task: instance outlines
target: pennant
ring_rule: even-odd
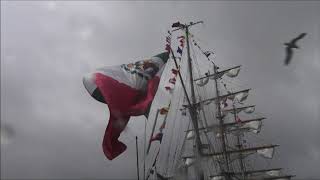
[[[180,46],[183,47],[184,47],[184,39],[182,39],[178,42],[180,42]]]
[[[183,25],[179,23],[181,22],[177,22],[172,24],[172,28],[181,27]]]
[[[164,133],[160,132],[158,133],[153,137],[150,139],[150,142],[156,141],[160,141],[160,143],[161,143],[163,135],[163,134]]]
[[[166,44],[165,50],[168,52],[171,52],[171,48],[169,44]]]
[[[242,123],[242,121],[237,115],[235,122],[236,120],[236,123]]]
[[[226,97],[222,99],[220,103],[223,109],[224,108],[228,106],[227,102],[228,98]]]
[[[110,116],[109,121],[104,136],[102,144],[104,155],[110,160],[114,159],[126,150],[126,145],[118,140],[121,133],[125,128],[131,116],[148,115],[150,106],[157,91],[161,75],[165,64],[169,57],[169,52],[165,52],[148,59],[124,65],[100,68],[96,72],[86,75],[83,79],[83,84],[91,96],[97,100],[108,105]]]
[[[173,88],[169,86],[165,86],[165,89],[168,91],[172,91],[173,89]]]
[[[169,109],[169,107],[164,107],[160,109],[160,114],[163,115],[168,113]]]
[[[211,51],[207,51],[203,53],[206,55],[204,56],[208,57],[212,54],[215,54]]]
[[[195,135],[194,131],[190,131],[187,133],[187,137],[185,137],[189,140],[194,138],[195,136]]]
[[[170,78],[169,81],[169,83],[174,84],[176,83],[176,78]]]
[[[166,42],[169,44],[171,44],[171,37],[169,36],[166,37]]]
[[[179,53],[182,57],[182,49],[179,47],[178,46],[177,53]]]
[[[180,70],[174,69],[171,70],[172,74],[177,75],[179,71]]]
[[[183,116],[187,116],[185,115],[187,114],[186,109],[181,109],[181,113]]]
[[[166,123],[166,121],[163,121],[163,122],[159,129],[160,131],[161,133],[162,131],[165,127]]]

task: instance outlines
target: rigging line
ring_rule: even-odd
[[[198,63],[198,60],[195,54],[194,46],[192,44],[190,45],[191,49],[191,50],[193,53],[192,52],[194,63],[195,61],[195,65],[196,67],[198,72],[198,76],[202,75],[201,74],[200,67]]]
[[[225,132],[221,132],[222,136],[221,138],[224,138],[221,140],[225,142],[224,145],[221,145],[222,147],[223,148],[225,149],[227,145],[228,147],[229,142],[228,144],[228,135],[226,134],[222,134]],[[225,162],[227,169],[228,167],[228,162],[230,157],[228,156],[230,155],[225,155]],[[216,103],[216,111],[219,111],[220,107],[220,102]],[[217,90],[219,88],[220,90],[218,82],[216,85],[217,87],[216,86]],[[218,112],[219,114],[222,112]],[[218,123],[221,124],[221,123],[222,122]]]
[[[182,86],[186,97],[189,105],[191,105],[191,101],[190,100],[184,84],[183,78],[182,78],[179,67],[177,63],[176,59],[171,47],[170,46],[171,53],[174,60],[175,65],[178,70],[179,68],[178,74],[181,81],[181,84]],[[188,76],[189,75],[185,76],[188,77]],[[181,57],[182,59],[182,56]]]
[[[203,93],[206,97],[207,92],[205,86],[204,88],[196,87],[197,92],[198,90],[199,99],[201,99],[200,94],[199,96],[201,89],[202,91],[202,95]],[[207,134],[207,132],[204,132],[207,140],[209,142],[210,146],[209,147],[211,152],[213,150],[214,152],[214,147]],[[201,105],[201,110],[203,114],[203,116],[205,123],[206,127],[208,127],[208,125],[205,114],[204,109],[203,105],[202,107]],[[217,170],[217,166],[216,163],[214,163],[213,162],[215,162],[214,160],[214,157],[212,157],[212,159],[213,161],[212,160],[213,165],[216,170]],[[203,127],[204,127],[202,123],[201,119],[198,119],[201,121],[199,121]],[[219,163],[218,161],[218,165],[220,168],[221,169],[220,161]],[[196,65],[198,65],[199,66],[197,62],[198,61],[196,61]],[[194,59],[196,60],[198,59]]]
[[[207,56],[208,55],[204,52],[206,51],[203,51],[199,44],[200,43],[197,43],[194,39],[193,41],[198,48],[204,56],[206,56],[207,60],[213,64],[214,65],[215,65],[214,61],[209,58],[209,56]],[[209,50],[210,53],[215,54],[214,52],[210,51]],[[208,52],[207,50],[206,52]]]
[[[178,130],[176,132],[178,133],[174,133],[173,137],[175,138],[172,138],[176,140],[176,142],[180,142],[179,141],[179,137],[181,136],[179,136],[181,132],[182,125],[182,121],[180,120],[183,118],[176,119],[177,122],[176,122],[178,126]],[[178,147],[179,144],[177,143],[176,144],[175,150],[173,156],[173,160],[175,160],[176,154]],[[182,98],[179,98],[179,103],[182,101],[180,99]],[[173,162],[171,168],[173,168],[174,164],[173,166]],[[180,107],[180,103],[179,105],[178,103],[178,107]],[[177,110],[176,112],[178,112]],[[181,117],[180,115],[179,117]]]
[[[181,125],[183,124],[182,121],[182,117],[180,116],[178,117],[181,117],[179,121],[178,120],[179,124],[179,128],[177,132],[180,133],[177,135],[180,135],[181,131],[181,128],[185,126]],[[175,160],[179,146],[177,146],[181,144],[177,144],[176,149],[175,147],[175,152],[173,158],[174,162],[175,161]],[[177,142],[181,142],[179,141],[178,141],[180,136],[178,136],[177,137]],[[172,165],[172,170],[174,167],[174,163]],[[180,108],[180,103],[179,106]],[[179,102],[181,102],[180,100]]]
[[[178,159],[176,163],[174,168],[176,172],[178,169],[179,163],[178,162],[181,158],[183,154],[185,147],[186,140],[187,136],[187,132],[184,137],[184,141],[183,139],[181,149],[179,155],[180,156],[176,159]],[[191,119],[190,118],[186,118],[189,119],[188,126],[188,130],[190,127],[191,123]]]
[[[170,151],[172,143],[172,139],[175,134],[174,132],[176,121],[174,121],[173,124],[172,130],[171,132],[172,134],[169,139],[169,151],[166,159],[166,163],[167,165],[168,163],[170,155]],[[176,119],[178,111],[175,111],[174,115],[171,120],[172,121]],[[182,94],[182,93],[179,93],[178,100],[178,105],[181,98]],[[167,167],[166,170],[166,174],[167,176],[169,166],[168,165],[165,167]],[[174,96],[176,93],[175,91]]]
[[[192,52],[192,56],[194,63],[195,61],[195,66],[198,72],[198,76],[201,74],[198,63],[197,62],[197,58],[196,58],[193,44],[190,44],[190,48]]]
[[[180,159],[177,159],[177,154],[180,154],[178,152],[181,152],[181,147],[180,150],[180,151],[177,149],[182,146],[182,144],[180,142],[184,143],[181,141],[176,140],[178,141],[175,151],[173,158],[172,169],[173,171],[175,168],[176,163],[177,165],[177,161]],[[181,128],[179,128],[179,133],[180,135],[183,131],[181,133]],[[181,125],[180,125],[181,127],[183,126]],[[181,122],[180,124],[182,124]],[[183,127],[185,127],[184,125]]]
[[[196,86],[196,90],[197,90],[199,94],[200,92],[201,94],[200,89],[203,90],[202,92],[202,95],[203,93],[206,98],[208,94],[207,90],[208,89],[204,87],[202,88]],[[197,66],[196,67],[200,66],[199,65],[197,59],[196,59],[195,63]],[[200,95],[199,96],[200,98]]]
[[[160,147],[155,157],[152,165],[150,166],[152,167],[148,169],[146,180],[148,180],[150,175],[150,170],[154,167],[156,166],[157,159],[160,151]]]
[[[166,121],[167,115],[165,116],[163,121]],[[159,150],[160,152],[161,144],[160,142]],[[169,104],[170,104],[170,103],[169,102]]]
[[[207,132],[204,132],[205,136],[207,140],[210,145],[209,147],[210,153],[214,153],[215,151],[214,147],[210,139],[207,134]],[[203,108],[201,108],[201,112],[202,111],[205,122],[205,126],[208,127],[208,124],[206,122],[206,118],[205,113]],[[214,166],[216,170],[217,168],[216,164],[215,163]],[[203,127],[204,127],[202,123],[202,121],[200,121]],[[213,160],[213,157],[212,158]],[[220,164],[219,165],[220,167]]]
[[[208,89],[204,87],[204,88],[197,87],[197,90],[200,91],[199,89],[202,89],[203,91],[204,96],[207,97],[208,93],[207,90]],[[214,115],[212,111],[208,111],[211,112],[212,116],[213,118],[214,116]],[[209,124],[207,122],[206,120],[206,124]]]
[[[174,99],[176,95],[176,92],[174,91],[172,96],[171,99]],[[169,132],[170,129],[168,129],[168,125],[167,125],[167,128],[165,128],[165,131],[167,131],[168,133],[171,133]],[[164,163],[166,163],[167,164],[167,160],[166,159]],[[166,142],[162,143],[162,146],[163,146],[163,144],[165,144]],[[168,142],[170,144],[170,142]],[[171,106],[171,107],[173,107]],[[167,123],[167,124],[169,124]]]
[[[177,100],[177,106],[175,107],[179,108],[180,104],[181,105],[182,93],[181,94],[180,92],[179,97]],[[175,119],[176,118],[178,113],[177,109],[175,109],[176,111],[175,110],[176,113],[173,119]],[[174,122],[174,126],[176,123],[177,122]],[[177,121],[180,122],[181,124],[181,121]],[[172,135],[171,137],[173,137]],[[180,129],[180,126],[179,127]]]
[[[196,42],[198,46],[197,46],[203,53],[202,49],[201,49],[199,44],[203,43],[201,44],[206,44],[204,45],[208,46],[208,44],[200,39],[201,38],[197,38],[197,37],[193,35],[193,39],[197,39],[193,41],[195,41],[195,44]],[[200,42],[200,43],[199,43],[199,42]]]

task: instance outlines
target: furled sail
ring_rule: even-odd
[[[189,140],[194,138],[195,136],[195,135],[194,131],[189,131],[187,135],[187,139]]]
[[[262,156],[262,157],[271,159],[273,157],[274,151],[274,147],[269,147],[271,148],[266,148],[257,150],[257,153]]]
[[[255,107],[249,107],[245,109],[244,108],[244,112],[248,114],[253,113],[255,111]]]
[[[243,153],[241,154],[247,153],[251,154],[252,153],[256,153],[262,156],[263,157],[268,158],[272,158],[274,153],[274,148],[280,145],[271,145],[267,146],[264,146],[248,148],[245,148],[237,150],[227,150],[226,153],[230,155],[234,154]],[[215,153],[202,154],[205,156],[209,156],[218,157],[223,155],[225,153],[223,152],[213,152]],[[184,156],[184,158],[194,158],[193,154],[188,156]]]
[[[266,175],[271,176],[280,176],[281,170],[272,170],[265,172]]]
[[[255,133],[259,133],[261,129],[262,123],[262,121],[250,121],[252,122],[245,123],[242,127],[243,129],[247,129],[247,130],[252,132]]]
[[[190,166],[194,164],[195,160],[195,158],[186,158],[185,160],[185,164],[186,166]]]
[[[236,122],[226,123],[224,124],[225,128],[225,131],[231,133],[229,132],[238,131],[244,131],[256,133],[259,133],[261,129],[262,124],[262,120],[266,118],[263,117],[261,118],[251,119],[247,120],[243,120],[240,122]],[[221,136],[220,129],[218,124],[213,124],[215,125],[211,125],[205,128],[198,128],[199,131],[209,131],[211,130],[216,133],[216,136],[219,137]],[[189,130],[186,132],[191,132],[195,130],[193,129]]]
[[[234,111],[237,113],[237,114],[243,111],[244,112],[247,114],[250,114],[254,112],[255,110],[255,106],[244,106],[246,107],[241,107],[233,109],[225,109],[221,108],[223,109],[222,111],[225,116],[227,113],[232,113],[233,115]]]
[[[226,73],[227,76],[232,78],[237,76],[238,75],[240,71],[240,67],[236,67],[238,68],[231,69],[228,71]]]
[[[242,131],[246,131],[256,133],[256,134],[260,132],[262,124],[262,121],[260,120],[256,120],[254,121],[244,122],[236,124],[233,125],[227,128],[227,131],[231,132],[232,131],[238,130]]]
[[[247,98],[249,94],[249,93],[247,90],[246,92],[242,92],[235,95],[235,99],[239,102],[241,102],[247,99]]]
[[[224,74],[224,72],[219,72],[215,74],[210,75],[212,76],[209,75],[209,78],[212,80],[221,78]]]
[[[211,180],[225,180],[225,177],[223,176],[215,176],[211,177]]]
[[[209,100],[210,102],[216,100],[218,98],[220,99],[218,100],[224,100],[222,99],[227,98],[233,101],[233,100],[237,99],[240,103],[241,102],[247,99],[247,98],[249,94],[249,91],[252,89],[247,89],[243,90],[235,92],[230,92],[227,94],[219,96],[219,97],[215,97],[203,100],[194,104],[195,105],[205,104],[208,103]],[[184,107],[188,107],[188,105],[183,105]]]
[[[209,81],[209,77],[205,77],[207,78],[201,79],[195,83],[197,84],[197,85],[201,87],[206,85]]]
[[[210,74],[210,71],[205,77],[201,77],[197,79],[194,80],[197,81],[198,81],[207,77],[212,80],[221,78],[222,77],[226,74],[227,76],[232,78],[237,76],[239,74],[240,70],[240,67],[242,66],[237,66],[227,69],[221,71],[216,73]]]

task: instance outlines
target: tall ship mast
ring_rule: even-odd
[[[154,103],[151,109],[154,113],[148,117],[151,125],[146,134],[144,164],[143,175],[143,179],[156,179],[160,180],[169,179],[225,180],[271,180],[275,179],[288,180],[295,176],[283,174],[282,168],[272,167],[269,161],[273,158],[275,150],[280,145],[265,142],[259,135],[266,118],[255,112],[256,105],[245,103],[252,89],[246,88],[236,80],[242,66],[238,65],[224,68],[215,62],[215,52],[203,49],[201,45],[201,40],[190,30],[204,22],[200,21],[183,24],[179,22],[173,23],[172,28],[168,33],[166,49],[170,52],[171,64],[167,63],[162,85],[166,94],[158,98],[161,103]]]

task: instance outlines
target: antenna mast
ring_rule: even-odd
[[[191,22],[189,25],[183,25],[185,26],[186,40],[187,47],[188,65],[190,82],[191,96],[191,105],[189,109],[193,124],[196,134],[196,140],[197,152],[198,150],[197,155],[202,155],[201,145],[202,145],[199,132],[198,129],[199,128],[198,123],[197,112],[195,107],[196,99],[195,95],[193,77],[192,64],[192,60],[190,54],[189,35],[189,27],[199,23],[204,23],[201,21],[194,23]],[[199,165],[202,163],[197,162],[196,170],[198,171],[198,175],[200,180],[204,180],[204,176],[203,171]]]
[[[203,23],[203,21],[199,21],[194,23],[192,21],[188,24],[182,24],[179,22],[173,24],[172,27],[176,27],[177,28],[172,31],[176,31],[181,29],[185,30],[186,38],[188,62],[189,78],[190,83],[191,99],[191,103],[189,99],[188,100],[189,106],[189,110],[194,129],[195,129],[195,133],[196,135],[195,139],[196,143],[196,149],[195,155],[196,157],[201,156],[202,156],[202,151],[201,149],[202,145],[199,132],[198,129],[199,129],[198,122],[196,107],[196,101],[193,78],[192,64],[192,60],[190,54],[189,35],[189,27],[190,27],[197,24]],[[200,180],[204,180],[204,176],[203,171],[200,166],[199,167],[200,163],[198,160],[197,164],[196,169],[198,176]]]

